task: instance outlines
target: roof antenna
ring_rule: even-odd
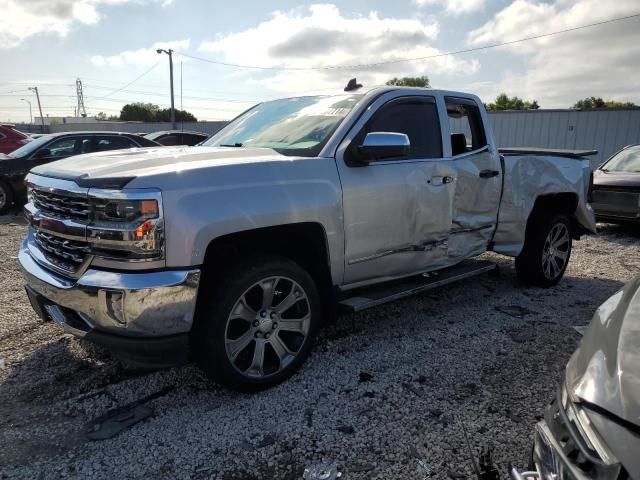
[[[362,84],[357,83],[357,82],[356,78],[352,78],[344,89],[345,93],[346,92],[354,91],[362,87]]]

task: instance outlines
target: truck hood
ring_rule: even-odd
[[[91,180],[101,180],[113,178],[131,179],[143,176],[177,172],[213,166],[283,160],[290,159],[272,149],[266,148],[204,147],[150,147],[92,153],[72,157],[33,168],[32,173],[61,179],[76,180],[80,179],[86,183]]]
[[[599,407],[624,420],[640,426],[640,277],[638,277],[603,303],[596,312],[579,347],[569,361],[566,371],[567,386],[575,395],[583,400]]]

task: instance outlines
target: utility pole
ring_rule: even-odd
[[[171,104],[170,116],[172,126],[172,130],[176,128],[175,119],[174,95],[173,74],[173,66],[172,57],[173,49],[164,50],[166,49],[157,49],[158,54],[166,53],[169,57],[170,75],[170,82]]]
[[[40,115],[42,128],[41,129],[41,133],[45,133],[45,127],[44,118],[42,112],[41,104],[39,96],[38,88],[39,87],[36,86],[27,88],[31,91],[34,91],[37,98],[37,101]]]
[[[32,106],[30,101],[23,98],[19,100],[26,102],[29,106],[30,126],[33,122],[32,111]]]

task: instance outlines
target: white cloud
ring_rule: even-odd
[[[190,45],[190,39],[183,40],[164,42],[156,42],[150,47],[124,51],[114,55],[106,56],[98,55],[91,57],[90,61],[95,65],[101,67],[101,66],[120,67],[127,65],[152,65],[160,60],[156,49],[172,49],[177,52],[187,50]]]
[[[427,23],[415,18],[383,18],[373,11],[366,15],[350,17],[344,16],[334,4],[311,5],[308,10],[273,13],[270,19],[246,30],[221,36],[217,40],[202,43],[199,50],[214,54],[215,58],[230,63],[261,66],[318,67],[329,65],[343,65],[366,64],[416,57],[422,57],[439,54],[440,50],[430,45],[440,32],[438,22]],[[252,81],[275,91],[284,92],[308,91],[333,87],[343,87],[348,79],[355,76],[366,86],[380,84],[394,76],[417,75],[458,75],[472,73],[478,69],[478,62],[446,57],[442,57],[417,62],[405,62],[368,68],[290,71],[267,71],[247,70],[231,73],[236,77],[250,76]]]
[[[44,33],[52,33],[63,37],[67,35],[73,26],[78,24],[89,25],[97,24],[101,17],[100,9],[105,6],[129,3],[145,3],[161,1],[163,6],[170,4],[172,0],[0,0],[0,49],[15,47],[31,36]]]
[[[640,66],[640,27],[638,19],[630,19],[502,47],[499,51],[507,51],[525,60],[525,71],[518,73],[505,72],[504,79],[493,90],[487,89],[493,95],[501,91],[531,99],[536,98],[543,108],[568,107],[581,98],[593,95],[610,99],[640,101],[640,84],[637,80],[637,73]],[[548,33],[634,14],[638,11],[638,0],[619,0],[604,4],[599,0],[557,0],[551,3],[532,0],[516,0],[498,13],[489,21],[469,34],[468,43],[473,46],[509,41]]]
[[[439,8],[444,8],[445,12],[450,15],[458,15],[476,12],[483,9],[486,3],[486,0],[413,0],[414,4],[421,8],[428,8],[432,7]]]

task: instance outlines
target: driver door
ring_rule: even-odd
[[[451,163],[443,159],[442,138],[438,111],[434,97],[429,95],[398,96],[383,103],[368,119],[362,118],[354,127],[356,135],[338,150],[337,161],[343,192],[345,247],[345,266],[344,283],[350,286],[388,280],[442,267],[448,263],[447,240],[451,226],[455,171]],[[354,157],[366,134],[371,132],[393,132],[407,134],[411,144],[408,158],[359,163]]]
[[[64,136],[64,137],[53,140],[34,153],[30,158],[25,173],[29,170],[36,166],[48,163],[75,155],[87,153],[90,142],[90,138],[79,136]],[[39,154],[39,152],[43,152],[48,151],[46,155]]]

